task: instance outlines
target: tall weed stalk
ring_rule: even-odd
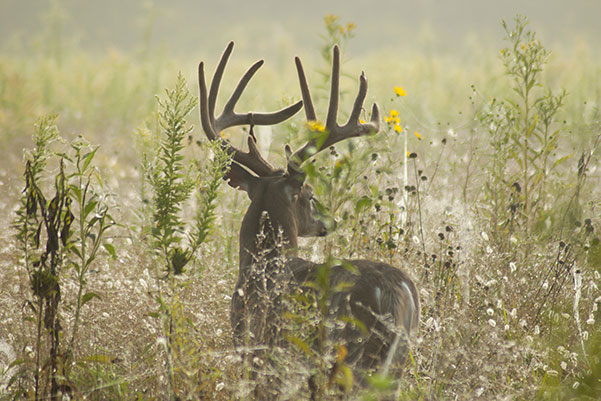
[[[186,161],[185,154],[186,141],[192,130],[185,120],[198,101],[189,94],[184,78],[180,74],[174,89],[166,90],[166,98],[158,99],[159,109],[159,125],[158,143],[153,155],[144,158],[148,161],[144,167],[152,196],[151,211],[152,216],[151,243],[154,252],[158,293],[157,298],[159,309],[156,315],[160,322],[162,337],[158,342],[164,347],[168,398],[174,399],[191,389],[195,385],[186,380],[178,381],[178,375],[185,377],[189,367],[193,371],[199,371],[198,358],[195,367],[185,359],[192,355],[199,356],[198,349],[191,353],[191,347],[196,347],[196,342],[189,337],[191,326],[177,292],[186,285],[183,274],[202,244],[206,242],[215,217],[215,201],[222,178],[229,162],[229,155],[216,145],[207,150],[212,153],[213,158],[206,166],[199,162],[195,164]],[[190,198],[198,187],[198,196],[191,207]],[[194,218],[189,218],[189,209],[193,209]]]
[[[557,185],[558,181],[550,181],[554,173],[571,155],[558,155],[558,148],[563,131],[557,120],[566,95],[564,90],[554,94],[544,83],[542,75],[550,53],[529,29],[527,19],[517,16],[514,27],[509,27],[506,22],[502,22],[508,45],[499,52],[514,95],[501,99],[493,98],[480,116],[481,125],[488,131],[491,154],[487,170],[489,178],[483,192],[487,206],[486,213],[493,229],[493,234],[501,249],[508,249],[508,239],[518,231],[543,236],[555,216],[551,210],[554,205],[548,197],[549,183]]]

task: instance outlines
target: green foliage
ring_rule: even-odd
[[[598,331],[592,334],[592,338],[587,342],[587,346],[581,351],[582,355],[574,356],[563,345],[559,345],[550,355],[550,367],[543,375],[540,388],[535,398],[542,401],[559,400],[598,400],[601,396],[601,360],[599,356],[601,351],[601,336]],[[579,369],[574,369],[576,357],[582,365]]]
[[[205,381],[201,367],[202,346],[192,338],[195,334],[194,327],[181,303],[179,294],[187,285],[185,280],[176,281],[175,277],[183,274],[202,244],[206,243],[215,218],[215,202],[223,175],[229,166],[230,158],[226,151],[215,145],[211,145],[205,150],[212,155],[207,166],[198,161],[194,163],[186,162],[185,141],[193,129],[187,125],[186,118],[197,102],[188,91],[185,80],[180,73],[174,90],[166,90],[166,100],[157,99],[159,106],[157,144],[152,155],[144,155],[143,166],[153,198],[150,208],[152,216],[152,226],[150,230],[153,240],[151,244],[157,258],[156,262],[164,274],[156,274],[158,293],[156,297],[159,312],[154,315],[159,319],[166,370],[167,393],[170,400],[184,394],[197,394]],[[187,208],[193,192],[198,186],[200,190],[196,198],[193,218],[191,222],[187,219]]]
[[[182,273],[200,245],[206,241],[215,217],[215,202],[223,173],[227,168],[229,161],[228,154],[215,145],[206,150],[212,153],[214,158],[203,173],[204,166],[199,162],[192,164],[186,163],[184,153],[185,141],[193,128],[186,125],[186,117],[195,106],[197,101],[192,97],[187,89],[185,80],[180,73],[175,89],[166,91],[166,100],[159,100],[159,126],[161,130],[158,145],[154,151],[154,157],[145,156],[144,169],[153,194],[152,209],[152,226],[153,248],[158,251],[164,262],[164,269],[168,275],[177,275]],[[191,230],[187,230],[183,215],[185,205],[196,187],[201,187],[197,199],[195,217]]]
[[[202,183],[197,194],[197,202],[198,206],[194,223],[194,229],[191,244],[192,249],[196,250],[202,243],[206,242],[216,216],[216,202],[218,195],[224,172],[228,169],[230,158],[229,154],[221,148],[219,144],[211,142],[206,150],[212,152],[214,158],[206,168]],[[202,166],[197,161],[196,168],[202,172]]]
[[[86,388],[86,399],[97,401],[123,399],[130,397],[135,393],[131,387],[127,377],[127,373],[118,367],[118,359],[105,353],[98,353],[93,355],[84,357],[78,360],[72,368],[71,377],[73,382],[78,383],[80,388]]]
[[[556,171],[571,155],[562,155],[557,152],[562,133],[557,121],[559,112],[564,104],[566,92],[552,93],[550,89],[543,86],[542,74],[550,53],[536,37],[534,32],[527,29],[528,21],[522,17],[516,17],[515,27],[511,28],[503,21],[508,47],[501,50],[501,56],[514,96],[501,100],[493,99],[480,115],[480,123],[488,131],[491,153],[488,171],[490,179],[486,184],[484,194],[486,198],[488,218],[496,229],[493,233],[500,246],[507,247],[507,238],[520,227],[528,232],[536,228],[538,235],[552,223],[548,219],[555,218],[547,211],[554,206],[548,196],[548,185],[559,183],[551,181]]]
[[[168,275],[182,273],[184,267],[192,257],[191,250],[180,249],[180,243],[184,233],[184,224],[181,218],[182,206],[185,201],[189,199],[196,184],[196,181],[184,164],[184,157],[182,153],[184,146],[184,141],[192,128],[186,126],[185,118],[196,105],[196,99],[190,97],[184,78],[180,75],[175,89],[166,91],[167,98],[163,101],[158,100],[160,109],[159,114],[159,125],[162,131],[159,147],[156,151],[155,160],[148,173],[148,180],[153,190],[153,224],[152,235],[154,239],[153,247],[159,251],[165,263],[164,267]]]
[[[103,242],[106,232],[116,223],[109,213],[109,206],[101,191],[103,190],[103,182],[99,173],[92,163],[99,147],[92,147],[81,137],[70,144],[72,155],[63,156],[73,165],[73,171],[67,178],[72,201],[77,207],[78,212],[76,216],[74,234],[68,244],[68,249],[72,254],[73,265],[78,286],[75,315],[69,349],[69,353],[73,354],[78,332],[81,309],[84,305],[95,298],[102,298],[95,292],[86,292],[86,277],[102,246],[116,260],[116,250],[110,242]]]
[[[34,150],[27,153],[25,172],[25,185],[15,225],[18,231],[17,235],[34,299],[28,302],[35,316],[37,331],[34,361],[23,360],[25,371],[29,369],[33,376],[32,390],[24,386],[23,393],[35,398],[54,397],[65,388],[70,371],[80,318],[81,306],[99,296],[93,292],[86,292],[86,274],[95,258],[106,230],[114,224],[108,212],[108,206],[102,201],[91,180],[92,162],[97,148],[82,154],[86,147],[80,139],[71,144],[71,152],[56,155],[51,149],[51,145],[60,138],[55,123],[56,115],[39,118],[33,138],[35,146]],[[62,297],[62,281],[71,259],[78,284],[77,304],[71,340],[68,345],[64,343],[63,325],[61,321]],[[58,158],[58,172],[54,177],[55,196],[48,201],[42,186],[47,174],[48,160]],[[74,171],[70,174],[66,165],[74,161]]]
[[[74,218],[71,208],[71,202],[65,182],[64,164],[61,158],[59,171],[54,178],[55,195],[48,201],[41,188],[42,175],[51,154],[50,149],[51,143],[58,138],[58,132],[54,124],[55,115],[39,119],[34,136],[35,150],[29,154],[25,169],[25,187],[15,223],[18,232],[17,236],[29,278],[34,300],[29,302],[36,319],[37,335],[35,358],[30,369],[33,374],[33,393],[36,400],[45,397],[43,379],[50,383],[49,396],[56,396],[59,390],[59,380],[56,374],[62,373],[62,357],[59,349],[61,336],[60,309],[61,290],[59,281],[64,267],[63,262],[67,255],[67,246],[71,232],[70,227]],[[45,337],[48,342],[48,348],[42,346],[42,342]],[[48,365],[43,371],[41,365]],[[25,388],[24,392],[31,391]]]

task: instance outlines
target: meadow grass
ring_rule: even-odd
[[[386,124],[378,135],[337,145],[336,151],[317,158],[323,169],[312,177],[317,195],[340,222],[336,231],[326,238],[303,241],[300,253],[318,262],[327,256],[379,259],[404,268],[417,282],[423,307],[422,319],[400,386],[400,400],[477,399],[598,399],[601,394],[599,351],[601,280],[599,141],[601,133],[601,59],[583,44],[570,49],[552,49],[537,84],[556,92],[564,88],[568,93],[552,127],[559,140],[547,153],[551,161],[562,160],[554,170],[544,170],[547,184],[536,200],[535,221],[523,213],[524,193],[516,190],[514,172],[523,167],[516,152],[516,125],[508,124],[495,148],[490,128],[508,115],[491,108],[491,101],[517,102],[499,49],[473,42],[461,54],[431,55],[412,48],[401,51],[376,51],[357,59],[343,52],[342,110],[350,110],[360,71],[365,70],[370,84],[366,103],[377,101],[385,115],[397,109],[403,133]],[[38,116],[58,113],[57,125],[63,139],[54,144],[54,153],[66,152],[79,134],[98,148],[93,159],[116,224],[107,234],[117,256],[102,250],[86,271],[85,286],[100,297],[80,305],[81,277],[68,261],[61,277],[62,301],[61,317],[66,338],[71,338],[74,320],[80,319],[68,383],[75,399],[163,399],[173,396],[219,400],[248,397],[248,386],[239,357],[233,349],[229,315],[229,301],[237,273],[238,228],[248,202],[240,193],[224,186],[218,194],[215,224],[208,241],[197,245],[196,256],[168,290],[163,289],[155,269],[147,227],[150,192],[142,165],[149,141],[160,130],[156,96],[163,96],[163,88],[174,88],[180,70],[191,93],[196,93],[196,59],[170,59],[164,55],[139,57],[114,51],[98,56],[79,50],[62,54],[60,62],[49,56],[0,55],[0,190],[0,256],[0,399],[11,399],[18,392],[32,399],[32,367],[25,362],[33,358],[38,334],[30,304],[35,300],[13,226],[24,186],[23,149],[33,147],[31,139]],[[300,98],[292,60],[278,69],[266,64],[241,99],[237,110],[271,110]],[[299,130],[304,123],[300,115],[273,129],[270,159],[283,167],[283,143],[300,144]],[[323,110],[328,84],[321,73],[329,67],[316,48],[315,54],[303,56],[311,86],[320,87],[314,102]],[[210,162],[195,108],[187,126],[194,126],[182,152],[188,161]],[[169,331],[180,352],[178,368],[166,367],[164,316],[179,330]],[[221,93],[228,94],[251,60],[239,59],[230,63]],[[50,162],[40,187],[52,188],[59,164]],[[307,387],[294,382],[290,399],[308,399]],[[182,221],[194,221],[194,198],[180,213]],[[350,398],[378,399],[378,386]],[[157,299],[163,290],[170,293],[169,315]],[[224,134],[241,145],[244,134],[234,128]],[[493,161],[507,167],[508,174],[494,175]],[[399,98],[393,87],[402,86],[408,95]],[[207,63],[211,70],[218,57],[216,53]]]

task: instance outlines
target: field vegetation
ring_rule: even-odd
[[[374,400],[394,394],[400,400],[552,400],[601,398],[601,170],[601,58],[585,45],[567,50],[549,48],[531,30],[525,17],[503,22],[505,41],[502,49],[474,42],[462,54],[437,56],[416,50],[402,55],[381,51],[357,59],[344,48],[353,39],[354,24],[326,15],[322,47],[302,56],[320,115],[326,108],[331,46],[339,42],[343,53],[342,110],[350,110],[361,69],[369,79],[368,103],[378,102],[384,116],[379,134],[344,142],[319,157],[306,170],[317,197],[338,221],[337,230],[325,238],[303,240],[300,252],[305,257],[320,262],[330,257],[378,259],[403,268],[414,278],[420,293],[422,316],[399,386],[375,375],[364,390],[348,393],[349,399]],[[237,275],[239,226],[248,202],[245,195],[220,184],[227,157],[208,142],[199,127],[196,81],[197,59],[111,51],[103,56],[61,47],[60,39],[50,35],[44,50],[30,56],[0,55],[0,259],[0,399],[44,399],[67,393],[74,399],[199,399],[215,400],[248,399],[253,384],[232,344],[228,305]],[[224,77],[221,104],[251,61],[266,56],[267,62],[239,102],[237,111],[274,110],[301,99],[292,62],[269,64],[270,55],[255,54],[252,60],[234,56]],[[310,399],[306,379],[312,374],[329,372],[333,361],[345,362],[340,348],[317,356],[307,347],[320,316],[297,320],[296,346],[284,363],[285,397],[294,400]],[[309,130],[301,114],[272,129],[255,129],[259,144],[275,165],[285,166],[284,144],[299,145]],[[359,380],[345,369],[321,395],[333,400]],[[248,134],[247,128],[226,130],[223,135],[242,148]],[[204,60],[211,71],[220,55],[214,54]]]

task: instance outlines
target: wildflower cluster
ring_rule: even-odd
[[[391,109],[388,115],[384,117],[385,122],[390,126],[398,133],[403,132],[403,128],[400,123],[399,113],[396,109]],[[402,97],[407,96],[407,93],[403,87],[399,86],[394,86],[393,90],[397,97]],[[418,140],[421,140],[422,138],[421,134],[417,131],[414,131],[414,134]]]
[[[324,17],[324,21],[326,26],[326,34],[322,37],[326,40],[321,48],[322,56],[324,60],[331,61],[330,54],[332,47],[337,44],[342,50],[345,46],[346,42],[354,36],[354,32],[356,25],[352,22],[345,24],[341,23],[338,16],[331,14],[329,14]]]
[[[530,51],[534,53],[538,52],[541,46],[539,40],[533,39],[526,42],[521,42],[513,48],[514,53],[516,53],[519,57],[523,57],[527,55]],[[511,56],[513,50],[509,48],[502,48],[500,51],[501,56]]]
[[[324,21],[326,25],[326,29],[328,30],[330,34],[336,33],[340,35],[345,38],[351,37],[356,26],[353,22],[350,22],[345,25],[338,23],[339,17],[333,14],[329,14],[324,17]]]
[[[384,117],[385,122],[391,126],[392,126],[394,130],[398,133],[399,133],[403,132],[403,128],[400,124],[399,112],[395,109],[391,109],[389,115]]]

